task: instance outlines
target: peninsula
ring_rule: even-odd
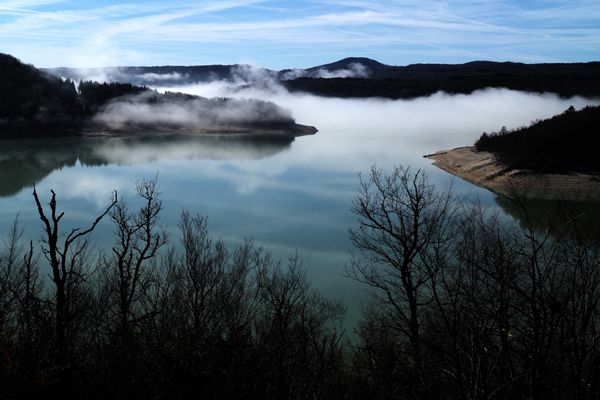
[[[565,197],[573,199],[587,199],[600,197],[600,162],[596,153],[594,144],[600,132],[600,107],[586,107],[578,111],[571,107],[563,113],[546,120],[534,122],[531,126],[508,131],[504,127],[498,132],[488,134],[484,132],[473,146],[448,150],[425,156],[433,161],[434,165],[469,182],[501,194],[510,196],[515,190],[519,190],[531,198],[554,198]]]
[[[318,130],[314,127],[297,124],[289,111],[282,108],[271,102],[254,99],[206,98],[178,93],[161,93],[144,86],[137,86],[130,83],[101,83],[81,80],[77,86],[73,80],[53,76],[30,65],[24,64],[14,57],[0,53],[0,139],[8,139],[72,136],[134,135],[140,134],[173,133],[205,134],[211,133],[259,136],[271,136],[292,139],[297,136],[313,134]]]

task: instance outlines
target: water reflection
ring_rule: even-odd
[[[289,149],[294,139],[279,137],[258,137],[235,135],[207,135],[201,136],[179,135],[152,136],[111,138],[72,138],[32,140],[2,141],[0,149],[0,197],[8,197],[16,194],[33,183],[39,182],[56,170],[74,166],[78,163],[84,166],[99,166],[111,164],[122,165],[130,165],[165,160],[183,159],[240,160],[255,160],[271,156]]]
[[[117,190],[120,197],[133,201],[135,181],[158,175],[164,207],[160,222],[170,230],[173,243],[177,241],[177,222],[182,209],[208,216],[210,234],[232,245],[252,237],[256,244],[272,251],[275,258],[284,259],[297,251],[314,286],[333,299],[342,299],[348,306],[348,321],[356,321],[360,312],[361,293],[353,281],[344,278],[344,266],[349,260],[348,228],[356,223],[356,218],[350,211],[352,200],[358,189],[358,172],[366,173],[372,164],[388,170],[397,163],[424,169],[436,187],[444,188],[451,177],[433,166],[421,156],[440,150],[472,143],[481,133],[506,125],[508,129],[563,111],[573,103],[577,108],[589,102],[584,99],[565,99],[499,90],[490,90],[470,95],[457,96],[435,95],[430,98],[408,101],[326,99],[305,95],[284,95],[269,99],[292,110],[297,120],[317,126],[320,130],[316,135],[298,138],[295,142],[235,137],[169,137],[68,140],[0,143],[0,238],[18,212],[25,229],[24,238],[38,238],[40,224],[30,190],[21,190],[36,181],[39,193],[48,195],[50,188],[56,191],[62,209],[66,210],[65,225],[86,226],[90,217],[105,207],[113,190]],[[485,206],[495,207],[494,196],[488,192],[456,179],[454,189],[458,196],[476,195]],[[94,239],[99,247],[112,245],[114,238],[110,223],[102,223],[95,232]]]
[[[600,226],[598,222],[600,218],[600,209],[598,205],[599,197],[597,193],[576,198],[565,196],[553,199],[527,198],[522,198],[517,201],[501,195],[497,195],[495,200],[502,210],[516,220],[523,227],[531,227],[541,234],[550,233],[555,236],[564,234],[573,235],[578,235],[580,239],[600,241]]]

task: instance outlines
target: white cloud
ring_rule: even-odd
[[[592,1],[558,2],[538,2],[533,5],[510,1],[497,2],[460,0],[453,2],[383,1],[300,1],[284,6],[271,0],[237,0],[201,3],[178,1],[113,3],[90,9],[79,9],[76,2],[62,2],[54,0],[27,0],[23,2],[11,1],[0,6],[0,13],[8,17],[0,26],[0,38],[4,45],[3,51],[12,51],[25,60],[47,66],[69,65],[82,66],[99,66],[133,64],[172,64],[176,59],[188,64],[199,64],[199,59],[207,59],[207,63],[231,63],[243,58],[266,60],[283,67],[306,67],[312,65],[282,64],[281,56],[299,60],[305,54],[326,53],[331,57],[341,52],[345,55],[371,55],[389,63],[402,64],[405,58],[399,55],[414,53],[413,61],[470,61],[456,54],[483,54],[490,59],[512,59],[516,61],[592,59],[600,52],[600,3]],[[419,60],[419,55],[426,55],[426,60]]]
[[[106,174],[104,170],[92,167],[88,168],[82,168],[79,164],[72,168],[66,168],[55,172],[50,175],[41,183],[35,187],[40,195],[47,196],[51,189],[55,191],[60,198],[65,200],[82,199],[93,205],[99,209],[109,204],[112,191],[116,191],[121,195],[131,194],[134,190],[134,184],[124,176]]]
[[[562,99],[553,94],[536,94],[500,89],[489,89],[477,91],[470,95],[450,95],[440,92],[428,97],[408,100],[326,98],[304,94],[291,94],[283,90],[248,89],[240,91],[231,91],[228,82],[213,82],[175,88],[180,91],[206,96],[256,97],[270,100],[292,111],[297,122],[316,126],[319,130],[315,137],[300,138],[293,144],[294,151],[263,160],[252,172],[266,179],[242,177],[235,180],[243,192],[269,184],[270,171],[287,171],[291,166],[330,171],[365,171],[375,159],[384,167],[389,167],[400,162],[419,165],[427,164],[420,156],[439,150],[472,144],[483,131],[499,130],[502,126],[513,128],[525,125],[538,118],[546,118],[562,112],[572,104],[577,108],[590,104],[599,104],[599,101],[580,98]],[[245,162],[242,171],[247,171],[248,167]]]

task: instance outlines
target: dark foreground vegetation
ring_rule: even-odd
[[[542,172],[600,172],[600,159],[596,144],[600,136],[600,106],[589,106],[577,111],[572,107],[561,114],[545,120],[535,122],[528,127],[524,127],[508,132],[504,127],[501,131],[489,134],[483,133],[474,145],[478,151],[487,151],[495,153],[499,160],[510,168],[527,169]]]
[[[42,244],[25,241],[16,223],[0,253],[0,398],[117,398],[366,399],[592,399],[600,396],[600,239],[584,229],[585,211],[567,221],[534,221],[525,204],[515,195],[509,206],[522,221],[520,225],[496,215],[488,215],[477,205],[453,201],[451,193],[434,189],[422,174],[399,167],[387,174],[374,168],[352,204],[359,223],[349,231],[355,250],[346,274],[364,283],[371,293],[362,321],[350,342],[342,338],[341,320],[345,308],[311,289],[296,255],[283,266],[249,241],[231,250],[209,236],[206,218],[182,212],[178,238],[169,238],[159,222],[162,205],[155,179],[137,184],[138,201],[128,205],[114,193],[111,203],[86,228],[66,230],[56,194],[32,193],[42,224]],[[108,251],[94,253],[87,243],[94,229],[104,218],[113,222],[114,244]]]

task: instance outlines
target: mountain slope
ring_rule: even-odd
[[[24,64],[12,56],[0,53],[0,127],[10,125],[18,128],[26,125],[39,124],[58,126],[66,124],[81,114],[82,110],[78,101],[77,94],[74,83],[70,80],[65,81],[41,71],[32,66]]]

